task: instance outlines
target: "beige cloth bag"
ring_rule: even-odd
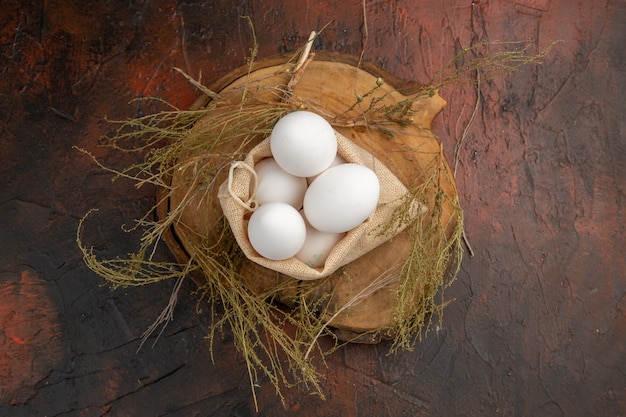
[[[395,236],[405,228],[407,224],[399,224],[389,228],[395,212],[402,204],[406,204],[406,194],[408,190],[382,162],[338,132],[335,131],[338,143],[338,153],[347,161],[365,166],[373,170],[380,182],[380,194],[377,208],[362,224],[351,230],[347,234],[331,251],[323,267],[314,269],[294,257],[280,261],[270,260],[259,255],[252,246],[247,236],[248,218],[253,209],[249,204],[254,198],[254,176],[252,172],[256,162],[271,156],[269,137],[252,149],[243,161],[235,161],[231,166],[228,180],[221,184],[218,195],[223,212],[229,223],[237,242],[248,259],[260,265],[297,279],[306,280],[318,279],[328,276],[341,267],[358,258]],[[426,206],[416,204],[410,209],[414,218],[418,210],[426,210]]]

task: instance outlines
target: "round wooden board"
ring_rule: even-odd
[[[363,67],[357,66],[353,57],[327,54],[315,56],[300,74],[297,82],[293,87],[293,96],[299,100],[302,107],[321,114],[331,122],[336,130],[378,158],[410,189],[435,170],[444,170],[450,181],[441,184],[441,190],[449,197],[439,221],[451,231],[456,221],[453,204],[456,196],[455,183],[439,142],[430,130],[432,121],[446,103],[434,90],[429,96],[415,86],[403,86],[400,80],[370,65]],[[384,329],[389,328],[396,313],[397,295],[397,280],[373,293],[355,305],[344,309],[344,305],[362,291],[377,277],[401,266],[409,253],[412,243],[408,231],[403,231],[382,245],[337,271],[311,292],[310,301],[315,302],[332,294],[323,318],[330,321],[340,339],[374,344],[382,337],[393,337]],[[275,101],[279,100],[273,87],[286,85],[291,78],[285,59],[258,62],[248,76],[248,68],[235,71],[217,82],[211,89],[234,103],[241,99],[242,90],[256,99]],[[202,197],[202,193],[186,207],[166,237],[167,244],[180,262],[187,262],[190,241],[204,239],[219,222],[221,211],[215,190],[211,198]],[[391,106],[409,99],[413,100],[412,124],[402,128],[395,126],[393,138],[378,129],[356,126],[354,121],[361,120],[364,102],[356,103],[374,89],[381,100],[379,104]],[[241,272],[252,291],[260,292],[270,287],[290,282],[278,301],[289,306],[304,283],[247,261]],[[190,190],[186,184],[193,184],[191,172],[182,171],[171,179],[176,191],[159,208],[159,216],[165,216],[171,207],[176,207]],[[431,200],[423,202],[431,210],[434,205],[435,191]],[[201,118],[195,128],[206,128]],[[225,178],[224,171],[215,183],[220,184]],[[198,276],[194,278],[200,286],[204,277]]]

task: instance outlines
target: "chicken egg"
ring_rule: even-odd
[[[338,152],[331,164],[327,169],[341,164],[346,163],[346,161]],[[319,174],[311,177],[307,177],[307,184],[311,184],[319,175]]]
[[[307,187],[307,182],[305,178],[295,176],[288,173],[280,167],[274,158],[266,158],[256,163],[254,168],[258,177],[258,184],[255,196],[255,199],[260,206],[271,202],[284,202],[289,204],[298,210],[302,207],[304,197]]]
[[[312,268],[323,267],[328,256],[332,250],[347,233],[329,233],[320,231],[312,227],[305,217],[306,231],[306,236],[304,244],[300,251],[296,254],[296,258],[300,260]]]
[[[307,220],[315,228],[323,232],[336,233],[341,233],[349,231],[364,222],[376,208],[380,192],[380,184],[377,176],[370,168],[354,163],[347,163],[332,167],[321,174],[310,184],[304,198],[303,209]]]
[[[259,206],[252,214],[249,220],[248,227],[248,237],[252,246],[261,256],[273,260],[285,260],[297,254],[304,244],[306,233],[306,228],[304,220],[302,216],[295,208],[288,204],[283,202],[274,202]]]
[[[270,136],[270,146],[271,152],[276,161],[284,170],[293,175],[301,177],[309,177],[317,175],[329,167],[337,154],[337,140],[333,128],[323,117],[308,111],[295,111],[284,116],[275,124]]]

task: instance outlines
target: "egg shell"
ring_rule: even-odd
[[[329,167],[326,169],[348,162],[338,153],[337,153],[333,161]],[[321,173],[319,174],[311,177],[307,177],[307,184],[310,185]]]
[[[337,140],[332,126],[322,117],[314,113],[306,111],[297,111],[288,114],[280,119],[273,128],[270,137],[270,146],[272,155],[280,166],[290,174],[301,177],[309,177],[317,175],[329,167],[337,154]]]
[[[302,249],[297,253],[295,257],[303,262],[307,265],[314,268],[323,267],[327,258],[334,247],[345,237],[346,233],[328,233],[320,231],[312,227],[305,217],[306,231],[306,237]]]
[[[274,158],[265,158],[255,164],[254,168],[258,178],[258,186],[254,198],[260,206],[272,202],[284,202],[289,204],[298,210],[302,208],[303,201],[307,186],[307,182],[305,178],[295,176],[288,173],[280,167]]]
[[[292,257],[298,253],[304,244],[306,233],[306,228],[304,220],[301,214],[293,207],[287,203],[275,202],[259,206],[252,214],[249,220],[248,227],[248,237],[253,248],[263,257],[273,260],[284,260]]]
[[[376,208],[380,193],[380,184],[377,176],[370,168],[354,163],[346,163],[330,168],[318,176],[309,186],[305,195],[303,206],[305,217],[313,227],[323,232],[336,233],[346,232],[356,227],[366,220]]]

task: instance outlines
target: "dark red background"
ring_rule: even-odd
[[[98,138],[111,129],[103,117],[124,118],[151,112],[152,105],[128,101],[140,96],[159,96],[185,108],[198,94],[171,68],[176,66],[209,84],[244,63],[253,39],[243,15],[252,17],[262,58],[292,52],[304,43],[310,32],[333,20],[315,47],[356,55],[364,48],[366,59],[409,81],[426,81],[463,46],[478,40],[534,40],[532,52],[540,51],[555,40],[562,40],[542,63],[480,85],[481,98],[475,119],[462,143],[457,175],[467,234],[476,256],[464,259],[459,278],[444,294],[455,301],[445,310],[443,325],[435,327],[412,351],[387,356],[389,345],[345,347],[331,356],[323,368],[325,402],[299,388],[285,391],[284,407],[267,380],[258,388],[260,415],[337,416],[626,416],[626,295],[624,218],[626,162],[626,8],[623,1],[524,0],[514,1],[366,1],[365,16],[360,0],[179,1],[4,1],[0,14],[0,416],[245,416],[255,414],[244,362],[227,334],[214,345],[214,365],[208,352],[206,311],[197,315],[192,283],[184,285],[175,317],[160,340],[136,353],[141,335],[166,304],[174,283],[111,291],[83,263],[74,239],[79,219],[91,208],[101,209],[88,221],[84,238],[103,257],[124,256],[137,248],[138,235],[121,231],[155,203],[154,190],[123,180],[115,182],[73,146],[89,149],[110,167],[124,168],[137,157],[97,147]],[[449,85],[440,91],[448,105],[433,127],[450,157],[475,107],[476,89],[470,85]],[[171,259],[166,249],[160,247],[159,259]]]

